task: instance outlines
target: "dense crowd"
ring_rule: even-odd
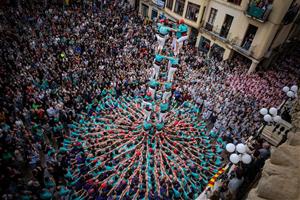
[[[52,5],[45,9],[36,5],[33,10],[24,8],[19,10],[9,7],[1,11],[1,71],[0,88],[1,86],[0,117],[1,128],[0,165],[1,172],[0,182],[1,186],[0,193],[4,199],[63,199],[78,198],[76,186],[69,184],[71,160],[68,152],[62,146],[72,131],[74,122],[79,122],[95,100],[101,100],[105,91],[114,89],[116,98],[124,95],[129,97],[144,96],[146,92],[146,84],[150,75],[154,55],[155,43],[154,31],[152,25],[144,25],[142,19],[127,4],[111,1],[103,4],[103,12],[96,7],[84,10],[75,4],[65,10]],[[173,92],[179,101],[194,99],[201,109],[203,120],[210,120],[213,125],[213,132],[220,138],[226,136],[228,141],[243,142],[259,127],[261,120],[257,113],[261,107],[279,104],[282,99],[280,91],[281,87],[296,80],[297,73],[290,74],[288,71],[280,72],[275,71],[250,75],[245,74],[246,69],[243,63],[238,59],[220,62],[201,54],[194,47],[186,46],[179,56],[181,61],[180,68],[177,72]],[[291,66],[296,64],[291,58],[287,58],[279,64]],[[95,191],[83,188],[91,193]],[[254,152],[259,155],[260,150]]]

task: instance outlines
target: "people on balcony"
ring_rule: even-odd
[[[252,16],[262,20],[265,21],[269,15],[272,9],[273,5],[273,0],[252,0],[252,1],[248,10],[248,14],[250,14]]]
[[[245,50],[249,50],[253,41],[254,36],[255,35],[251,34],[247,37],[246,38],[243,45],[242,46]]]

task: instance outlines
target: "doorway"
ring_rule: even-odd
[[[142,6],[141,5],[142,16],[144,17],[148,17],[148,14],[149,6],[145,5],[146,4],[141,4]]]
[[[189,38],[189,44],[193,46],[195,46],[197,39],[198,34],[198,30],[192,27],[191,30]]]
[[[232,24],[233,20],[234,17],[230,15],[226,14],[225,19],[220,32],[220,36],[224,38],[228,38],[227,37]]]
[[[210,48],[210,44],[212,42],[208,39],[202,36],[201,36],[199,44],[199,50],[205,53],[209,53],[208,52]]]
[[[215,58],[219,61],[220,61],[224,58],[223,57],[225,50],[224,48],[215,43],[211,46],[211,49],[209,57],[211,57]]]
[[[157,19],[158,15],[158,11],[154,9],[152,9],[151,19],[153,19],[151,20]]]
[[[259,28],[251,24],[249,24],[248,28],[245,35],[244,39],[242,43],[242,48],[246,50],[249,50],[251,46],[255,36],[258,29]]]

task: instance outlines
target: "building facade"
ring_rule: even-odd
[[[196,46],[202,51],[206,53],[210,56],[214,56],[224,60],[232,58],[232,56],[242,56],[249,60],[249,73],[254,72],[258,64],[268,64],[276,50],[287,40],[294,25],[295,17],[298,15],[300,0],[164,0],[159,0],[160,4],[158,7],[158,0],[141,0],[139,12],[144,16],[147,16],[152,19],[163,13],[171,20],[185,19],[185,23],[190,27],[189,33],[190,37],[190,42]]]

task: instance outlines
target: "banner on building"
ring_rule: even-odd
[[[158,7],[163,8],[164,8],[165,2],[164,0],[152,0],[152,2],[158,6]]]

